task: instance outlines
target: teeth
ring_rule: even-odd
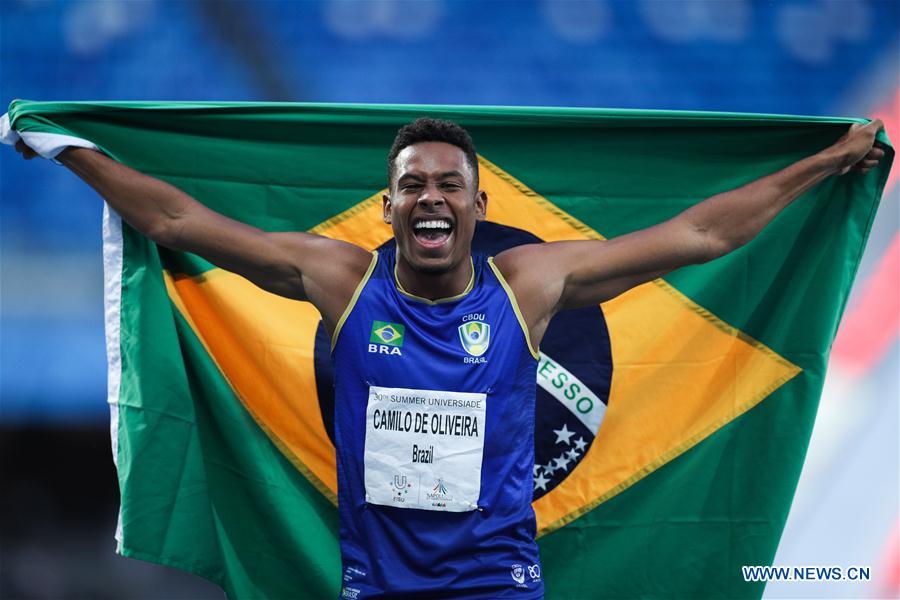
[[[415,224],[414,229],[450,229],[451,227],[450,223],[444,220],[430,220],[428,221],[421,221]]]

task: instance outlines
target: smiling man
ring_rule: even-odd
[[[420,119],[400,130],[388,158],[389,188],[383,199],[385,223],[391,223],[397,247],[370,254],[354,245],[306,233],[268,233],[217,214],[171,185],[141,174],[89,148],[68,148],[59,160],[95,188],[126,221],[162,246],[198,254],[276,294],[315,304],[331,337],[335,374],[335,426],[344,598],[399,597],[540,598],[543,590],[532,508],[533,429],[537,348],[552,316],[563,309],[594,305],[681,266],[709,261],[736,249],[756,236],[783,208],[825,177],[874,168],[884,151],[872,147],[881,122],[853,126],[835,145],[767,177],[705,200],[664,223],[607,241],[576,241],[518,246],[492,258],[470,254],[475,223],[485,218],[489,199],[479,188],[476,153],[468,132],[450,122]],[[16,147],[29,158],[35,153],[21,144]]]

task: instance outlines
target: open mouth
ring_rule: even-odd
[[[436,248],[441,246],[449,240],[453,231],[453,224],[448,218],[418,218],[413,225],[413,232],[416,239],[421,245],[427,248]]]

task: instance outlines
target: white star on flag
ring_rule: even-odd
[[[556,443],[560,443],[563,442],[567,444],[571,443],[570,442],[570,438],[576,433],[567,429],[567,425],[564,423],[563,428],[556,430],[552,430],[557,436]]]
[[[585,448],[587,444],[583,439],[584,438],[580,437],[574,441],[574,445],[576,446],[577,450],[581,451]]]
[[[565,453],[565,457],[566,455],[570,460],[574,461],[576,460],[578,456],[578,452],[574,449],[570,449],[569,451]]]
[[[542,468],[542,465],[538,464],[534,464],[533,471],[533,476],[537,476],[538,475],[538,471]]]
[[[547,465],[543,467],[544,470],[547,475],[551,475],[559,468],[553,464],[553,463],[549,461]]]
[[[534,478],[534,490],[540,488],[546,492],[546,485],[551,481],[545,477],[543,473]]]
[[[556,467],[561,468],[565,471],[567,471],[569,460],[565,458],[565,455],[561,455],[561,456],[555,459]]]

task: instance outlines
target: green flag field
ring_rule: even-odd
[[[889,151],[876,170],[826,179],[792,204],[753,242],[722,259],[677,271],[598,306],[556,316],[542,344],[536,380],[534,505],[547,598],[758,598],[765,583],[744,581],[741,566],[771,564],[786,520],[814,422],[828,357],[892,162],[894,150]],[[381,221],[381,196],[386,185],[387,153],[398,128],[420,116],[452,119],[470,130],[478,151],[481,182],[489,197],[487,220],[476,229],[473,250],[492,254],[517,244],[568,239],[607,239],[661,222],[711,195],[742,185],[823,149],[838,139],[854,120],[792,116],[584,109],[373,105],[13,101],[8,113],[17,130],[60,133],[88,139],[118,161],[177,186],[216,211],[269,231],[311,231],[374,249],[391,242],[391,229]],[[111,435],[121,494],[117,552],[200,575],[220,585],[231,598],[337,598],[341,584],[333,422],[334,396],[328,340],[313,306],[272,295],[198,257],[158,247],[107,210],[103,225]]]

